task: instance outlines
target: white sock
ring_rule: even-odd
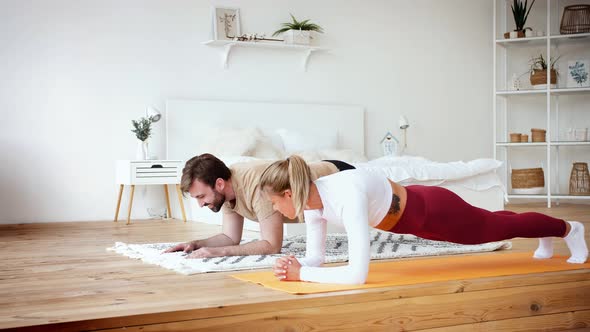
[[[533,257],[537,259],[547,259],[552,257],[553,255],[553,242],[551,237],[547,237],[543,238],[539,238],[539,245],[535,252],[534,253]]]
[[[584,236],[584,226],[582,223],[574,221],[567,221],[571,226],[570,232],[564,238],[564,239],[571,253],[571,257],[566,261],[569,263],[575,263],[582,264],[587,260],[588,256],[588,250],[586,242]]]

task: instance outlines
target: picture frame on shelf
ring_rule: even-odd
[[[567,74],[566,86],[569,88],[575,88],[590,87],[590,59],[578,59],[574,60],[568,61]]]
[[[214,6],[211,11],[212,13],[212,40],[233,40],[241,35],[240,18],[240,12],[239,8],[223,7]]]

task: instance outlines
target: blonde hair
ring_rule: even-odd
[[[303,220],[303,212],[309,196],[310,185],[312,180],[310,167],[307,164],[304,159],[296,155],[292,155],[286,159],[277,161],[268,166],[262,174],[260,182],[260,189],[265,190],[270,189],[271,193],[281,195],[286,190],[291,190],[293,203],[295,211],[301,223]]]

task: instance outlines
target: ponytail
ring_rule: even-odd
[[[270,189],[271,193],[282,195],[285,190],[291,190],[294,208],[299,221],[303,221],[303,212],[308,199],[311,180],[311,171],[304,159],[296,155],[293,155],[284,160],[277,161],[268,166],[261,176],[260,186],[262,190]]]

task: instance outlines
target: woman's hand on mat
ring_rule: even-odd
[[[214,257],[225,256],[223,249],[219,247],[203,247],[194,251],[185,257],[190,259],[199,258],[209,258]]]
[[[279,280],[284,281],[296,281],[300,280],[300,273],[301,265],[292,253],[291,255],[282,257],[277,259],[275,263],[274,270],[274,274]]]
[[[182,251],[186,253],[189,253],[197,249],[198,249],[198,247],[196,243],[196,241],[190,241],[192,242],[181,243],[174,246],[162,252],[163,253],[169,253],[173,252]]]

